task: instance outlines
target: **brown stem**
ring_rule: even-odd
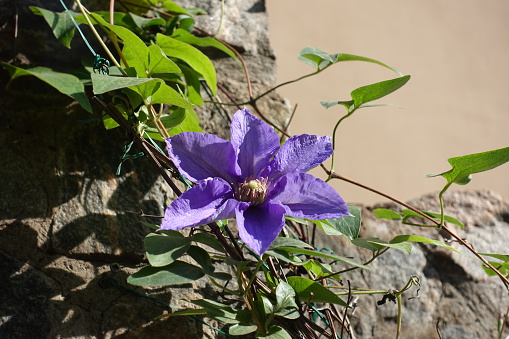
[[[417,209],[389,195],[370,187],[343,176],[335,173],[330,173],[322,164],[322,168],[333,178],[342,180],[350,183],[375,193],[384,197],[416,213],[436,224],[438,228],[441,224],[436,220]],[[447,227],[443,225],[442,229],[451,236],[457,240],[460,244],[466,248],[479,259],[487,266],[497,274],[504,284],[507,289],[509,289],[509,279],[500,272],[475,250],[472,246],[467,243],[456,234]]]

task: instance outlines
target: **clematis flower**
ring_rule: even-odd
[[[166,139],[169,156],[184,177],[197,184],[171,203],[166,210],[160,229],[178,230],[187,227],[197,226],[219,220],[235,217],[240,239],[255,252],[260,255],[264,253],[281,231],[285,222],[285,216],[317,220],[322,219],[337,218],[350,215],[346,204],[337,192],[325,182],[305,172],[319,165],[332,154],[331,138],[305,134],[291,137],[280,147],[278,135],[270,126],[250,113],[247,109],[236,111],[231,124],[231,141],[224,140],[214,135],[191,132],[185,132]]]

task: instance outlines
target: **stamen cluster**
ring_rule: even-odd
[[[267,186],[268,178],[255,179],[249,178],[235,188],[235,198],[240,201],[246,202],[250,202],[254,207],[263,203],[267,195]]]

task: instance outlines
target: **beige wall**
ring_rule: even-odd
[[[509,2],[505,0],[457,0],[355,1],[333,0],[267,0],[271,39],[277,58],[279,82],[290,80],[311,71],[311,67],[297,61],[296,56],[303,47],[316,47],[330,53],[344,52],[374,58],[395,67],[413,77],[402,89],[378,101],[402,107],[367,108],[358,111],[339,129],[337,172],[406,200],[441,189],[445,182],[443,178],[425,178],[425,174],[442,172],[450,169],[447,158],[509,146]],[[335,121],[345,112],[339,108],[323,109],[319,100],[347,100],[351,90],[360,86],[392,78],[395,74],[386,69],[369,63],[349,62],[335,65],[316,77],[283,88],[278,92],[298,106],[290,132],[294,134],[304,133],[330,135]],[[486,188],[493,189],[509,199],[509,163],[492,171],[475,175],[467,188]],[[348,202],[371,203],[384,200],[341,181],[332,184]],[[315,170],[314,175],[322,174]]]

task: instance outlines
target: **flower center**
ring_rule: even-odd
[[[267,195],[267,186],[268,178],[254,179],[248,178],[242,183],[237,186],[235,190],[235,199],[245,202],[250,202],[253,206],[259,205],[263,203]]]

